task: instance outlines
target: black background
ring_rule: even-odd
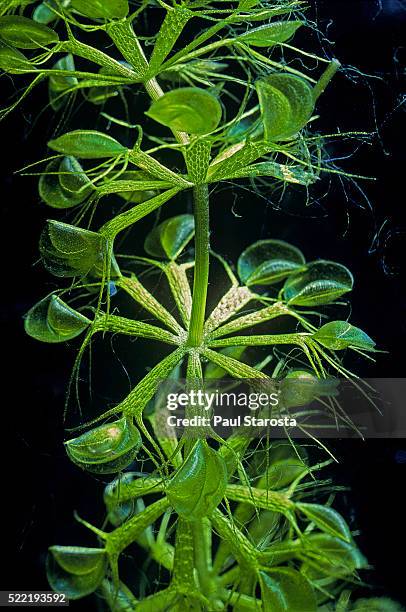
[[[301,248],[309,260],[320,257],[339,260],[352,270],[357,280],[352,300],[352,322],[366,330],[387,353],[379,355],[376,365],[355,360],[356,371],[369,377],[404,377],[405,309],[406,305],[404,241],[406,233],[402,121],[401,97],[402,49],[406,10],[402,0],[327,0],[311,4],[311,13],[333,44],[320,37],[328,55],[334,54],[347,67],[319,102],[320,131],[350,130],[379,131],[371,146],[363,144],[350,160],[340,162],[344,168],[377,178],[376,182],[360,182],[370,203],[355,189],[333,180],[326,200],[308,208],[296,205],[300,194],[279,205],[270,198],[247,195],[242,189],[216,194],[212,207],[212,247],[230,258],[255,239],[270,237],[287,239]],[[47,547],[52,543],[94,545],[94,539],[73,522],[73,509],[100,526],[103,516],[101,483],[73,467],[66,458],[61,443],[64,437],[62,418],[64,393],[73,359],[70,347],[41,345],[24,336],[21,318],[28,308],[56,285],[37,263],[37,239],[49,211],[38,202],[35,179],[15,176],[13,172],[46,151],[44,144],[57,127],[49,112],[37,117],[46,102],[45,88],[37,92],[0,126],[2,205],[1,243],[2,247],[3,297],[1,301],[3,394],[1,443],[4,453],[2,473],[3,538],[10,534],[14,538],[8,555],[2,547],[1,589],[47,589],[43,563]],[[352,528],[360,529],[359,545],[376,570],[367,577],[376,587],[374,593],[390,595],[406,604],[406,596],[401,576],[406,542],[404,500],[406,464],[395,463],[396,450],[406,450],[406,440],[334,442],[331,446],[341,461],[331,472],[337,482],[352,489],[340,498],[341,508],[350,518]],[[74,607],[92,610],[93,601],[74,603]],[[348,149],[331,151],[331,155],[350,153]],[[134,560],[134,573],[140,571]],[[360,73],[375,75],[369,79]]]

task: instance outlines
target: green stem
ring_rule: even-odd
[[[314,99],[317,100],[320,96],[325,90],[327,86],[336,73],[340,68],[341,65],[339,61],[334,58],[329,64],[326,69],[321,76],[319,80],[316,84],[313,90]]]
[[[189,330],[188,345],[192,347],[200,346],[202,341],[205,316],[208,284],[209,266],[209,205],[208,184],[195,185],[193,190],[194,198],[195,240],[195,264],[194,275],[193,296],[191,317]]]
[[[192,524],[192,528],[194,544],[194,554],[195,566],[198,573],[199,585],[206,596],[210,598],[213,590],[213,583],[211,575],[212,566],[211,545],[211,525],[208,519],[202,519]]]

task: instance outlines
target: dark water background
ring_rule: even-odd
[[[334,53],[343,63],[358,67],[358,71],[348,69],[345,76],[340,75],[320,101],[320,131],[380,129],[373,146],[363,145],[350,160],[340,162],[343,168],[378,177],[376,183],[361,183],[366,195],[335,180],[322,204],[305,208],[299,192],[279,203],[275,195],[251,196],[241,189],[218,193],[212,205],[213,248],[231,258],[256,239],[270,237],[286,239],[303,249],[308,260],[319,257],[337,259],[351,268],[357,281],[352,299],[352,322],[366,330],[387,353],[379,356],[376,365],[357,360],[352,363],[359,373],[371,377],[404,377],[404,360],[406,296],[405,283],[405,247],[406,225],[404,183],[404,111],[399,107],[402,93],[401,81],[406,8],[402,0],[327,0],[311,3],[311,12],[334,45],[322,40],[328,54]],[[12,173],[27,162],[36,160],[57,125],[46,112],[32,125],[46,101],[45,89],[39,90],[0,127],[2,204],[1,245],[3,276],[3,296],[1,301],[3,393],[1,440],[4,456],[2,463],[3,538],[12,533],[13,539],[9,555],[2,549],[1,589],[47,589],[43,563],[48,544],[94,544],[93,537],[73,522],[72,509],[99,525],[103,519],[102,484],[73,467],[65,456],[61,443],[64,436],[62,420],[63,400],[73,355],[69,347],[41,345],[24,336],[20,319],[30,306],[55,286],[54,281],[36,263],[38,237],[49,211],[38,204],[35,179],[14,177]],[[375,569],[368,578],[376,585],[375,593],[389,595],[406,603],[402,573],[405,563],[406,537],[404,499],[406,464],[396,461],[396,452],[406,449],[406,440],[333,442],[331,446],[341,462],[330,471],[336,482],[351,487],[337,502],[350,521],[351,527],[360,531],[359,545]],[[72,604],[75,609],[96,610],[93,600]],[[143,352],[135,351],[131,371],[144,361]],[[331,149],[330,155],[348,155],[352,150]],[[126,391],[127,379],[121,370],[121,388]],[[99,376],[109,378],[109,361]],[[134,558],[134,575],[141,571]],[[118,344],[117,354],[122,357],[124,349]],[[366,79],[361,72],[379,77]]]

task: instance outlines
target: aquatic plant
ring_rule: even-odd
[[[78,467],[108,479],[104,497],[108,519],[103,529],[77,517],[95,536],[95,547],[51,546],[46,567],[51,587],[75,600],[95,592],[110,610],[252,610],[297,612],[367,609],[362,601],[350,604],[350,592],[366,563],[344,518],[332,506],[336,489],[329,479],[319,479],[319,471],[330,462],[313,462],[307,451],[292,440],[278,441],[235,433],[225,440],[210,428],[196,437],[162,433],[160,386],[163,380],[184,381],[189,391],[224,378],[248,381],[257,389],[280,384],[280,411],[288,415],[317,397],[325,409],[344,417],[336,400],[333,375],[356,380],[342,363],[347,348],[363,355],[374,351],[374,340],[346,320],[329,320],[333,309],[322,310],[353,290],[353,275],[342,263],[323,260],[309,261],[298,248],[277,238],[257,241],[242,252],[235,268],[210,248],[210,198],[220,184],[239,183],[252,190],[259,184],[270,190],[300,188],[306,193],[326,175],[343,174],[324,154],[328,137],[317,133],[317,101],[341,65],[293,45],[295,35],[310,28],[300,0],[191,1],[176,3],[112,0],[46,0],[42,2],[5,2],[0,16],[0,69],[13,76],[24,75],[26,85],[20,97],[0,112],[3,118],[38,86],[48,86],[50,109],[66,123],[72,110],[86,102],[107,122],[105,131],[90,125],[56,134],[48,143],[51,155],[40,162],[39,195],[58,217],[47,222],[38,245],[45,269],[66,283],[33,306],[24,319],[27,333],[41,342],[60,343],[83,337],[75,363],[67,406],[80,405],[79,370],[96,335],[118,334],[163,344],[164,354],[123,400],[77,426],[65,443],[67,455]],[[120,569],[126,549],[136,544],[159,569],[160,587],[124,583]],[[156,210],[163,213],[145,239],[136,224]],[[292,67],[293,57],[316,60],[318,75]],[[102,109],[113,98],[125,112],[117,118]],[[207,297],[227,284],[217,304],[208,312]],[[268,347],[267,357],[258,363],[253,348]],[[131,301],[127,317],[122,313],[122,293]],[[377,610],[390,610],[391,602],[373,600]],[[129,123],[133,107],[139,107],[137,124]],[[185,202],[183,213],[172,215],[170,208]],[[209,287],[210,265],[218,277]],[[197,414],[190,405],[186,415]]]

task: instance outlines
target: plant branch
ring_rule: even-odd
[[[193,296],[191,317],[189,330],[188,345],[192,347],[198,347],[202,342],[205,317],[208,284],[209,266],[209,197],[207,184],[197,185],[193,188],[194,199],[195,237],[195,264],[194,275]]]

